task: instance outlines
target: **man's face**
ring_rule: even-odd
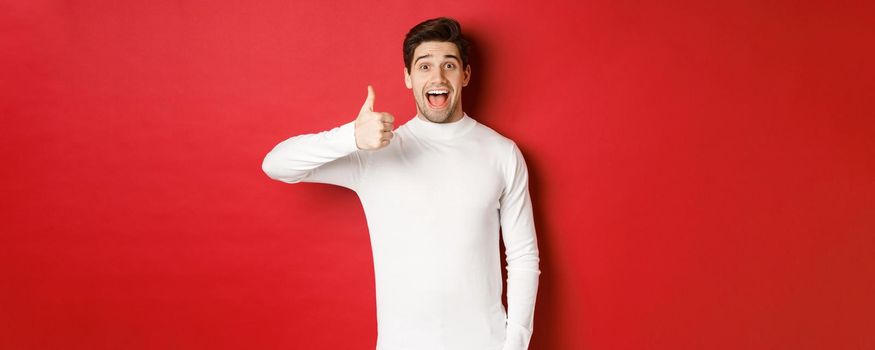
[[[466,86],[470,78],[470,66],[463,68],[457,46],[451,42],[428,41],[422,43],[414,49],[413,60],[409,73],[405,68],[405,83],[408,89],[412,90],[416,103],[419,115],[433,122],[439,123],[454,122],[462,118],[463,113],[461,105],[462,87]]]

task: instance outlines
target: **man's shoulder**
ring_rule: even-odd
[[[478,122],[474,130],[476,138],[486,144],[494,145],[502,149],[505,149],[509,147],[513,147],[516,143],[508,137],[503,135],[487,125]]]

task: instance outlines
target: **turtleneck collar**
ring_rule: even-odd
[[[475,125],[476,121],[464,112],[462,118],[457,121],[449,123],[437,123],[426,120],[416,115],[407,123],[416,135],[434,139],[452,139],[461,136],[472,129]]]

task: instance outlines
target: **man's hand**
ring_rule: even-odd
[[[375,96],[373,88],[369,84],[367,98],[360,111],[355,123],[355,139],[357,147],[362,150],[366,150],[379,149],[387,146],[394,135],[392,131],[393,127],[394,118],[391,114],[384,112],[374,112],[374,100]]]

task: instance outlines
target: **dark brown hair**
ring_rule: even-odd
[[[407,34],[403,43],[403,55],[407,71],[410,72],[414,51],[421,43],[430,41],[447,42],[451,42],[455,44],[459,50],[461,62],[464,69],[468,64],[468,53],[470,45],[469,41],[462,35],[460,24],[454,19],[446,17],[440,17],[427,20],[416,25]]]

